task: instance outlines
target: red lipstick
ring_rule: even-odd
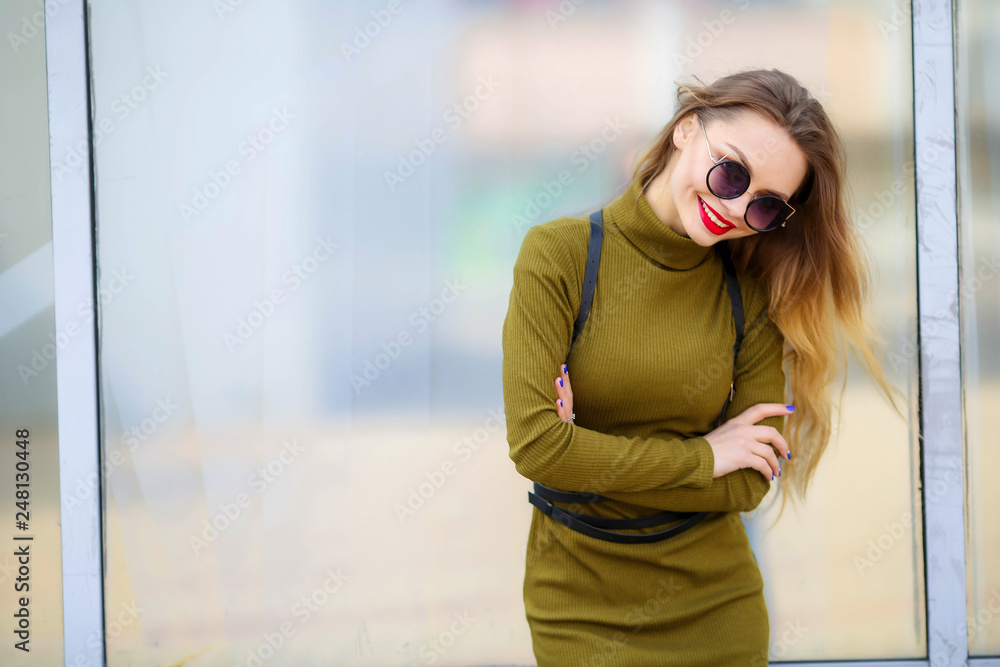
[[[736,226],[733,224],[709,206],[698,195],[699,208],[699,212],[703,223],[709,231],[716,235],[721,235],[732,229]],[[730,226],[720,226],[711,219],[706,212],[704,207],[706,207],[720,220]]]

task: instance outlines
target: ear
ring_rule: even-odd
[[[699,128],[697,115],[692,112],[679,121],[675,126],[673,132],[673,143],[678,149],[682,148],[694,137],[695,133]]]

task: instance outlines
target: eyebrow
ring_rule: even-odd
[[[750,170],[749,163],[742,151],[734,145],[726,143],[724,145],[735,151],[740,158],[742,163],[746,166],[752,177],[752,170]],[[787,202],[790,198],[790,197],[773,190],[764,188],[759,191],[767,193],[780,197]]]

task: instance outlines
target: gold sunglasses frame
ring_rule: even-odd
[[[732,153],[728,153],[722,157],[724,159],[716,160],[713,156],[705,127],[703,122],[699,117],[699,123],[703,130],[709,155],[714,164],[706,175],[706,185],[711,193],[721,199],[735,199],[749,192],[752,197],[745,210],[744,215],[744,221],[750,229],[758,233],[762,233],[770,231],[774,231],[780,227],[785,227],[786,222],[794,215],[796,209],[790,205],[787,201],[774,195],[767,195],[759,196],[748,190],[733,197],[722,197],[714,193],[708,183],[709,174],[715,167],[726,162],[732,162],[741,166],[746,169],[749,176],[749,168],[741,162],[737,160],[727,160],[724,158]],[[792,211],[779,226],[764,230],[759,230],[752,227],[746,217],[746,212],[754,201],[761,197],[772,197],[780,200]]]

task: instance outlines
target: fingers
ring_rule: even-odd
[[[760,472],[770,481],[779,477],[781,471],[777,456],[773,448],[765,443],[758,442],[751,446],[751,450],[755,459],[753,467]]]
[[[769,417],[786,415],[794,413],[794,406],[787,406],[783,404],[775,403],[760,403],[752,406],[730,420],[749,425],[753,425],[762,420]]]
[[[561,374],[554,379],[554,383],[557,395],[556,405],[557,413],[562,421],[568,421],[573,417],[573,396],[569,381],[568,370],[564,363],[561,367]]]
[[[760,425],[750,426],[750,431],[751,437],[760,442],[771,443],[778,451],[780,456],[790,460],[789,446],[784,438],[778,430],[773,427]]]

